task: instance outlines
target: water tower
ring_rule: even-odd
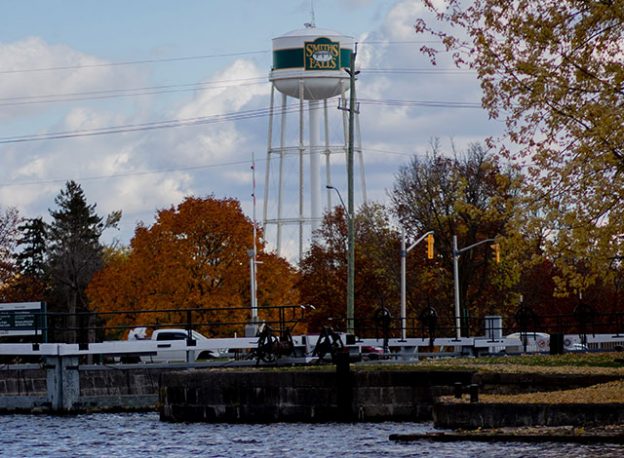
[[[273,65],[268,79],[272,82],[271,93],[263,216],[265,236],[275,243],[277,254],[282,254],[283,228],[288,225],[297,227],[298,236],[298,256],[301,260],[304,248],[304,234],[311,234],[321,223],[324,208],[332,209],[332,177],[331,157],[347,153],[348,113],[345,93],[349,90],[349,76],[345,70],[350,64],[354,46],[353,38],[328,29],[317,28],[314,24],[307,24],[302,28],[273,39]],[[361,201],[366,201],[363,162],[358,117],[355,126],[356,136],[354,151],[359,159],[360,181],[362,192]],[[296,172],[285,171],[286,160],[297,161]],[[281,93],[281,104],[275,106],[275,90]],[[333,98],[337,101],[332,107],[333,113],[329,112],[328,101]],[[346,186],[338,182],[336,189],[346,190]],[[326,193],[326,204],[322,202],[323,189]],[[293,184],[289,187],[285,185],[286,178]],[[276,231],[268,233],[269,225]],[[323,166],[325,180],[321,180]],[[275,146],[273,138],[280,139]],[[337,110],[338,106],[343,108],[342,113]]]

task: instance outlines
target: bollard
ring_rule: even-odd
[[[341,377],[347,377],[350,372],[350,355],[348,351],[340,351],[335,356],[336,370],[337,374]]]
[[[470,401],[471,403],[475,403],[479,402],[479,385],[475,384],[471,384],[470,386],[469,384]]]
[[[462,397],[463,386],[461,382],[455,382],[454,385],[454,395],[455,399],[461,399]]]
[[[353,407],[353,375],[350,370],[349,351],[342,351],[335,354],[336,370],[336,381],[337,421],[353,421],[355,418]]]

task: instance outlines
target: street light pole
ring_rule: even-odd
[[[475,243],[461,249],[458,248],[457,236],[453,234],[453,261],[454,273],[455,295],[455,315],[456,337],[458,341],[461,337],[461,324],[460,301],[459,263],[459,258],[462,253],[468,251],[477,246],[490,242],[495,242],[497,239],[486,239]]]
[[[401,235],[401,251],[400,255],[401,259],[401,297],[400,310],[401,332],[401,340],[406,341],[406,261],[407,253],[410,251],[428,236],[434,233],[434,231],[429,231],[423,235],[408,248],[406,248],[405,230],[402,228]]]
[[[354,330],[353,321],[353,299],[354,297],[353,290],[354,292],[352,274],[353,272],[351,260],[351,248],[353,244],[352,238],[348,236],[348,240],[347,283],[347,333],[352,334]],[[347,220],[347,226],[348,228],[352,227],[352,217],[346,206],[339,190],[335,187],[330,185],[326,185],[326,189],[333,189],[337,194],[345,213],[345,217]]]
[[[459,254],[457,236],[453,234],[453,264],[454,276],[455,314],[455,318],[456,338],[458,341],[461,337],[461,327],[460,304],[460,297],[459,274]]]

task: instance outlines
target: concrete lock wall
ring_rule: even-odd
[[[48,402],[47,390],[46,371],[37,365],[25,365],[18,370],[8,369],[4,369],[0,370],[0,411],[31,411],[38,408],[45,408]]]
[[[78,357],[64,357],[62,358],[47,358],[43,365],[31,365],[22,367],[10,366],[0,372],[0,413],[21,412],[39,412],[62,413],[116,410],[120,411],[139,410],[155,410],[158,400],[159,379],[161,372],[174,369],[135,367],[117,367],[78,365]]]
[[[433,399],[432,386],[451,385],[456,382],[468,383],[472,374],[468,372],[442,373],[390,371],[383,372],[297,371],[286,372],[230,371],[210,371],[194,370],[174,373],[163,374],[160,391],[160,418],[167,421],[242,422],[250,423],[289,422],[362,421],[403,420],[417,421],[430,419]]]
[[[497,428],[504,427],[534,426],[538,425],[551,426],[581,426],[622,424],[624,420],[624,404],[512,404],[480,403],[470,404],[448,403],[439,403],[434,405],[433,412],[434,427],[438,428],[455,429]]]

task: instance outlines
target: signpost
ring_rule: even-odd
[[[46,306],[45,302],[25,302],[21,303],[0,303],[0,337],[9,336],[42,336],[42,341],[47,343],[47,321]]]

